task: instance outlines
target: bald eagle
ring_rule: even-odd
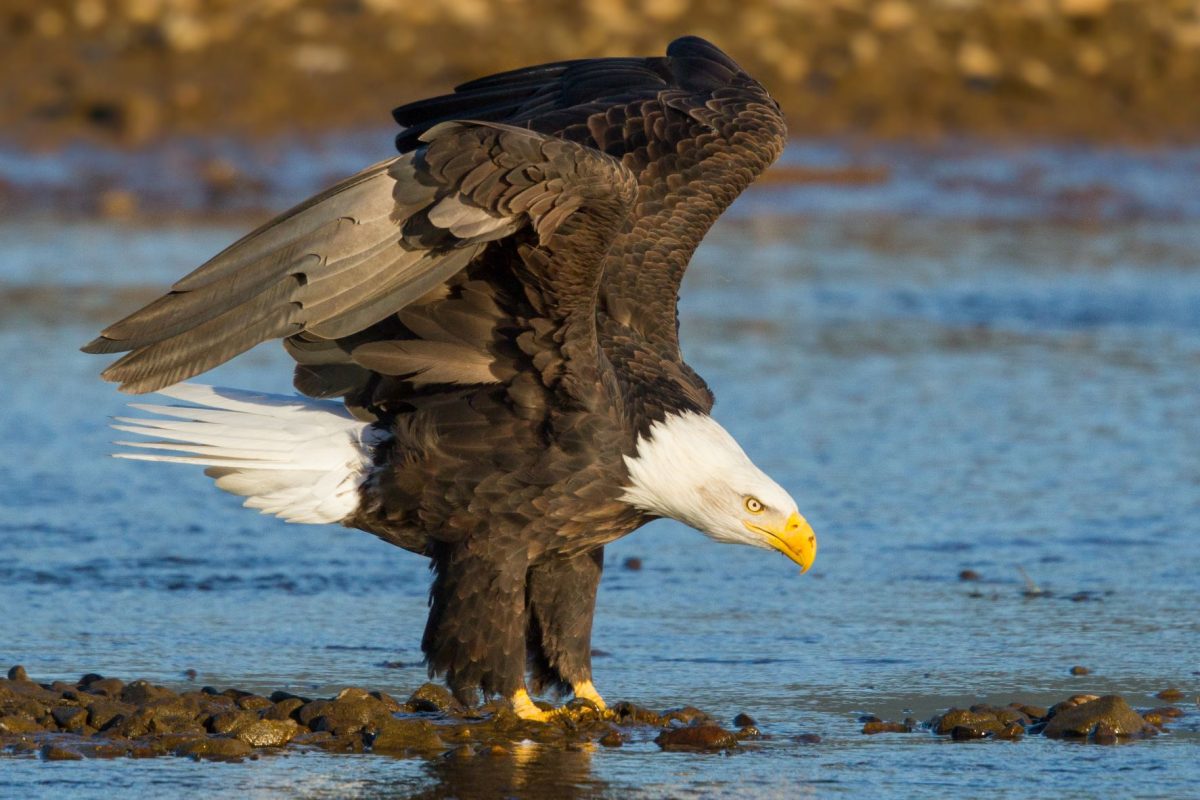
[[[204,465],[219,488],[246,497],[245,505],[296,523],[341,523],[431,559],[434,576],[422,646],[431,676],[441,675],[460,699],[501,695],[523,719],[545,719],[528,692],[555,688],[604,706],[591,680],[590,638],[604,545],[659,517],[674,518],[720,541],[776,549],[807,570],[815,557],[815,536],[788,493],[756,467],[711,415],[713,395],[680,354],[676,304],[681,277],[699,240],[733,199],[782,152],[786,128],[779,107],[759,83],[710,42],[688,36],[672,42],[664,57],[573,60],[500,73],[396,110],[398,154],[348,178],[260,227],[175,283],[167,294],[111,326],[83,349],[90,353],[126,353],[102,374],[130,393],[160,392],[178,403],[136,406],[153,416],[119,419],[116,428],[144,436],[124,457]],[[268,339],[280,339],[296,362],[294,384],[300,395],[271,396],[183,383]]]

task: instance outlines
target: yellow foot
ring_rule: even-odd
[[[573,686],[574,697],[592,702],[600,712],[607,710],[606,704],[595,688],[591,680],[586,680]]]
[[[510,700],[513,710],[519,718],[529,721],[546,722],[552,718],[554,712],[542,710],[535,705],[526,690],[523,688],[516,691]]]

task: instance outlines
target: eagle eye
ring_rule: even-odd
[[[747,511],[752,514],[761,514],[765,509],[765,505],[755,497],[751,496],[747,496],[744,500],[744,506]]]

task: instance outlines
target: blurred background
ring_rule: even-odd
[[[93,157],[71,161],[72,182],[65,187],[10,162],[20,153],[56,151],[84,142],[101,148],[160,148],[183,137],[206,140],[211,158],[188,159],[186,151],[165,164],[178,190],[150,200],[161,211],[164,201],[218,208],[251,195],[266,176],[247,173],[235,154],[215,150],[214,136],[244,143],[346,132],[385,128],[390,108],[484,74],[550,60],[598,56],[661,53],[671,38],[688,32],[711,38],[759,78],[782,103],[796,137],[859,135],[922,140],[949,136],[1158,144],[1192,140],[1200,125],[1200,4],[1194,0],[631,0],[536,2],[532,0],[449,0],[433,3],[372,0],[5,0],[0,6],[0,136],[0,203],[59,207],[131,214],[150,187],[139,187],[124,167],[104,169]],[[183,200],[178,193],[197,187],[204,195]],[[378,138],[376,155],[386,152],[386,140]],[[125,194],[98,196],[115,187]]]

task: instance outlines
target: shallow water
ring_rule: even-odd
[[[693,703],[725,721],[746,711],[773,737],[729,756],[662,753],[647,739],[613,750],[552,752],[530,745],[508,760],[428,761],[292,752],[242,764],[198,764],[182,759],[56,763],[11,758],[0,761],[0,796],[242,793],[265,797],[424,796],[899,795],[923,794],[1193,796],[1199,781],[1200,716],[1194,704],[1200,666],[1200,445],[1200,241],[1197,152],[923,150],[890,148],[856,152],[821,142],[792,148],[791,164],[880,166],[889,172],[867,185],[768,185],[748,193],[698,254],[682,300],[684,350],[718,395],[717,416],[795,497],[820,536],[821,554],[808,576],[768,552],[717,545],[674,523],[660,521],[609,547],[594,636],[596,681],[604,696],[658,708]],[[0,228],[0,383],[5,386],[0,440],[0,665],[24,663],[35,680],[75,678],[87,671],[181,686],[192,668],[198,684],[318,694],[357,684],[403,696],[425,679],[418,646],[426,609],[426,562],[353,530],[290,525],[243,510],[193,469],[109,460],[109,421],[126,399],[95,376],[105,361],[75,351],[102,326],[239,235],[251,224],[119,224],[7,217]],[[1112,748],[1045,741],[950,743],[925,734],[862,736],[858,714],[925,719],[947,707],[981,700],[1050,703],[1076,692],[1119,693],[1143,708],[1167,685],[1189,691],[1190,712],[1163,737]],[[287,359],[269,344],[204,378],[214,383],[279,391],[289,386]],[[816,746],[791,740],[808,731],[823,736]],[[1093,668],[1086,678],[1067,675],[1075,663]],[[639,572],[621,566],[634,555],[645,563]],[[1044,592],[1030,597],[1021,570]],[[968,567],[984,580],[958,581]]]

